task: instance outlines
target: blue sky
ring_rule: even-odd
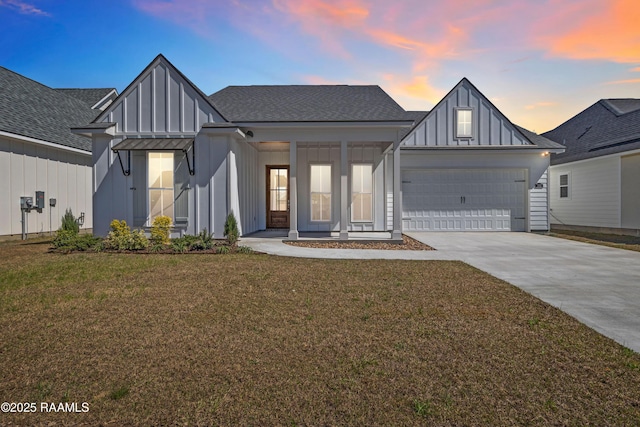
[[[467,77],[512,121],[537,132],[548,131],[601,98],[640,97],[640,3],[635,0],[407,0],[395,2],[384,0],[114,0],[107,2],[67,0],[0,0],[0,65],[52,87],[114,87],[121,92],[159,52],[163,54],[207,95],[229,85],[274,84],[378,84],[407,110],[428,110],[463,77]]]

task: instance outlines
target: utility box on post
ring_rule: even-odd
[[[39,212],[41,213],[44,208],[45,202],[45,193],[42,191],[36,191],[35,194],[36,194],[35,207],[38,211]]]
[[[30,210],[33,206],[33,198],[28,196],[24,196],[20,197],[20,206],[22,210]]]

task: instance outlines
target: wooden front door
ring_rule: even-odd
[[[289,228],[289,166],[267,166],[266,170],[267,214],[267,228]]]

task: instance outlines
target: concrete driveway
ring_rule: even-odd
[[[414,233],[408,232],[410,236],[438,250],[434,251],[319,249],[296,247],[282,243],[281,238],[241,238],[241,244],[250,246],[259,251],[276,255],[315,258],[364,259],[459,260],[463,261],[510,283],[559,308],[595,330],[640,353],[640,253],[528,233],[502,232],[466,233],[444,232]]]
[[[640,253],[529,233],[442,233],[406,233],[412,237],[512,284],[571,315],[593,329],[640,353]]]

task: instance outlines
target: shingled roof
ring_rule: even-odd
[[[55,90],[80,100],[92,107],[101,100],[116,89],[112,88],[57,88]]]
[[[542,134],[543,136],[566,146],[566,151],[562,154],[554,154],[551,158],[552,165],[587,159],[631,150],[640,149],[640,99],[604,99],[599,101],[551,131]]]
[[[0,66],[0,130],[14,134],[37,139],[90,152],[91,148],[91,140],[71,133],[70,128],[80,123],[90,123],[100,111],[91,109],[86,103],[20,75]]]
[[[324,85],[288,85],[286,86],[229,86],[209,96],[212,103],[226,118],[233,122],[344,122],[367,121],[404,121],[408,120],[405,110],[401,107],[385,92],[378,86]]]

